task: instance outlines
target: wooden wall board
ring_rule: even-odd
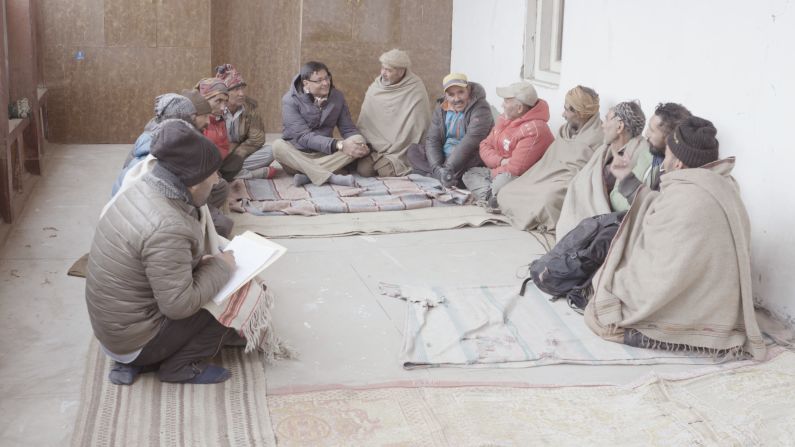
[[[157,3],[157,47],[204,48],[210,48],[210,19],[211,9],[209,5],[209,1],[205,0],[205,7],[198,7],[203,3],[192,0],[165,0]]]
[[[247,95],[258,101],[260,113],[267,131],[277,133],[282,131],[281,108],[281,97],[286,92],[292,78],[300,67],[300,55],[301,1],[285,0],[264,2],[253,0],[242,0],[231,2],[224,0],[213,0],[211,17],[212,29],[212,67],[228,62],[235,65],[247,83]]]
[[[199,79],[213,74],[212,68],[222,63],[234,63],[248,83],[248,95],[258,101],[267,132],[281,132],[281,99],[301,65],[309,59],[318,59],[330,65],[337,85],[347,96],[353,116],[357,116],[366,89],[379,72],[378,55],[395,47],[409,51],[414,71],[423,79],[433,99],[441,94],[441,80],[449,71],[452,17],[452,0],[426,2],[419,0],[192,0],[39,0],[39,29],[40,65],[44,83],[49,89],[49,127],[52,141],[68,143],[131,143],[151,115],[153,98],[158,94],[191,86]],[[75,56],[79,50],[84,57],[80,61]]]
[[[109,46],[136,47],[157,47],[157,4],[150,0],[104,0],[104,45]]]
[[[9,71],[9,101],[13,102],[23,98],[28,98],[31,108],[36,107],[37,71],[33,36],[34,30],[30,7],[31,0],[6,0],[8,49]]]
[[[335,86],[345,94],[352,114],[356,120],[367,88],[379,74],[380,68],[379,55],[393,48],[399,48],[408,52],[412,62],[412,69],[424,82],[432,101],[442,95],[441,80],[449,71],[452,24],[452,4],[450,0],[435,2],[423,2],[415,0],[366,0],[358,1],[336,0],[304,0],[301,57],[301,61],[318,60],[327,64],[333,73]],[[328,13],[329,2],[337,9],[334,13]]]
[[[41,43],[43,83],[49,88],[48,115],[51,141],[67,143],[132,143],[152,115],[154,98],[160,94],[190,88],[210,71],[210,0],[170,0],[166,1],[136,0],[40,0]]]

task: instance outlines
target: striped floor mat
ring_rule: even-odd
[[[261,355],[244,355],[242,348],[227,348],[222,351],[222,366],[231,370],[232,378],[221,385],[186,385],[161,383],[154,374],[142,374],[132,386],[114,386],[107,378],[112,362],[100,351],[98,343],[92,339],[84,379],[81,404],[72,439],[72,446],[227,446],[231,447],[274,446],[275,442],[266,401],[266,382]]]

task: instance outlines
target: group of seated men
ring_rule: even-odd
[[[407,53],[394,49],[380,56],[381,72],[368,88],[357,124],[353,123],[344,95],[335,88],[329,67],[316,61],[304,64],[282,99],[283,131],[281,139],[268,146],[256,102],[246,96],[244,78],[229,63],[216,68],[216,77],[200,80],[193,90],[156,97],[155,114],[135,144],[100,219],[89,256],[86,296],[93,329],[107,355],[117,361],[110,380],[128,385],[142,369],[158,369],[161,381],[213,383],[228,379],[229,372],[206,361],[227,343],[240,344],[240,338],[201,308],[223,287],[235,266],[234,253],[209,250],[207,232],[230,236],[232,223],[223,213],[229,182],[237,178],[273,178],[275,159],[296,185],[315,184],[355,185],[354,173],[363,176],[401,176],[413,173],[436,178],[445,186],[467,187],[483,206],[501,210],[522,230],[556,231],[559,239],[586,217],[630,209],[597,276],[585,316],[587,324],[603,338],[636,346],[745,354],[761,359],[766,351],[754,315],[750,281],[749,220],[732,176],[733,158],[720,159],[714,124],[671,102],[658,105],[648,123],[638,102],[619,102],[600,118],[598,93],[580,85],[567,92],[563,108],[565,123],[554,137],[548,125],[549,107],[527,80],[496,89],[504,109],[495,122],[483,87],[457,72],[443,78],[444,95],[432,110],[424,83],[411,70]]]

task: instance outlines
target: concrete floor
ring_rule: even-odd
[[[397,381],[430,382],[520,382],[543,384],[627,383],[652,371],[671,372],[695,368],[682,365],[642,366],[583,366],[565,365],[520,369],[444,369],[403,371],[398,361],[406,303],[377,295],[377,282],[450,285],[519,284],[516,274],[541,248],[530,234],[503,227],[491,227],[392,235],[313,239],[276,240],[288,248],[288,253],[263,275],[276,295],[275,324],[279,333],[301,352],[301,359],[276,363],[266,368],[270,391],[308,390],[329,385],[370,385]],[[129,145],[49,145],[46,156],[45,177],[38,180],[19,221],[12,227],[6,226],[7,240],[0,253],[0,334],[5,341],[0,349],[0,446],[60,446],[68,444],[79,405],[85,357],[91,334],[83,297],[84,280],[65,276],[72,262],[88,250],[100,209],[105,203]]]

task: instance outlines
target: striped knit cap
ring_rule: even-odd
[[[216,77],[222,80],[229,90],[232,90],[239,87],[248,85],[246,83],[236,68],[230,64],[224,64],[216,67]]]
[[[194,89],[199,91],[208,101],[214,97],[220,94],[228,95],[228,89],[224,81],[218,78],[205,78],[198,82]]]

